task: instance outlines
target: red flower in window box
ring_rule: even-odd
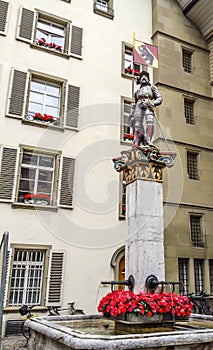
[[[126,133],[124,135],[124,140],[133,140],[134,139],[134,135]]]
[[[42,46],[44,46],[48,48],[57,50],[58,51],[62,52],[62,46],[58,45],[53,42],[49,43],[47,43],[45,38],[42,38],[37,41],[37,45]]]
[[[25,195],[24,198],[25,203],[31,204],[44,205],[49,205],[51,200],[50,196],[43,194],[35,193],[37,194],[31,194],[29,193]]]
[[[52,124],[57,125],[60,119],[58,118],[54,118],[53,116],[45,114],[43,116],[41,113],[37,113],[33,116],[33,120],[38,121],[40,121],[46,123],[54,123]]]

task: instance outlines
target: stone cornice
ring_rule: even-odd
[[[175,90],[183,94],[189,94],[189,91],[184,89],[182,89],[176,86],[174,86],[161,82],[157,81],[159,82],[155,82],[155,85],[158,86],[162,86],[168,88],[172,90]],[[213,97],[200,94],[196,93],[197,92],[190,91],[190,94],[195,97],[205,99],[213,102]]]

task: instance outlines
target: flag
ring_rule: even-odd
[[[133,55],[133,62],[136,63],[143,65],[146,65],[151,67],[158,68],[158,47],[154,45],[149,44],[136,40],[134,40]]]

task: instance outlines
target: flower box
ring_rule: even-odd
[[[46,195],[38,194],[26,194],[24,197],[24,203],[26,204],[41,205],[45,206],[50,205],[50,197]]]
[[[38,46],[47,47],[45,48],[53,49],[57,51],[62,52],[62,46],[60,46],[56,44],[51,42],[49,43],[47,43],[45,38],[42,38],[38,40],[37,43]]]

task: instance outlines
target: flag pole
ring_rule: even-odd
[[[132,103],[134,103],[134,55],[133,57],[133,70],[132,85]],[[135,32],[133,32],[133,49],[135,45]]]

